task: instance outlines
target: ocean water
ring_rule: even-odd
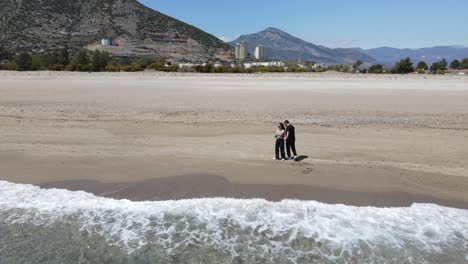
[[[18,184],[0,181],[0,263],[211,263],[468,263],[468,211],[427,204],[415,204],[408,208],[378,208],[323,204],[318,202],[286,200],[281,202],[270,202],[263,200],[208,199],[150,202],[136,202],[98,197],[89,193],[55,189],[46,190],[35,186]]]

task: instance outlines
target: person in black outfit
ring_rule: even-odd
[[[284,141],[285,133],[285,128],[284,124],[280,123],[278,124],[278,128],[275,135],[276,142],[275,143],[275,153],[276,155],[274,159],[275,160],[284,160],[286,159],[285,154],[285,150],[284,145],[285,147],[285,139]],[[280,158],[280,156],[279,155],[281,151],[281,159]]]
[[[297,153],[295,145],[296,138],[295,135],[295,128],[287,119],[285,122],[284,120],[285,132],[285,137],[286,149],[288,157],[288,159],[296,159],[297,157]],[[294,157],[291,156],[291,150],[293,151]]]

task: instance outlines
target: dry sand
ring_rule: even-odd
[[[127,73],[100,74],[35,72],[31,73],[0,72],[0,180],[89,191],[104,196],[142,200],[176,199],[202,197],[264,198],[274,200],[289,198],[358,205],[387,206],[407,206],[414,202],[427,202],[468,209],[468,76],[354,75],[332,73],[316,74],[203,75],[195,74]],[[300,162],[273,162],[273,134],[275,123],[289,118],[296,125],[299,153],[309,157]]]

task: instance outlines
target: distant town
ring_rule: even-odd
[[[454,60],[450,63],[444,59],[429,65],[422,60],[416,64],[409,58],[404,58],[391,67],[386,67],[382,64],[369,65],[360,59],[351,64],[329,64],[299,59],[291,61],[269,60],[265,55],[265,46],[261,45],[255,46],[253,55],[248,52],[249,44],[245,41],[237,42],[232,52],[230,61],[186,61],[174,62],[142,56],[130,56],[126,54],[120,54],[112,50],[121,46],[122,39],[116,38],[103,38],[99,43],[86,49],[74,50],[66,47],[41,54],[33,54],[25,53],[15,54],[0,47],[0,70],[26,71],[49,70],[55,71],[108,72],[134,72],[148,70],[171,72],[229,73],[285,72],[323,72],[332,71],[348,73],[393,74],[445,74],[449,73],[463,75],[468,74],[468,58],[460,60]],[[172,45],[189,42],[187,39],[183,39],[178,36],[160,35],[152,35],[152,40],[167,43]]]

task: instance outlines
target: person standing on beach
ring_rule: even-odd
[[[285,139],[284,141],[285,135],[285,127],[283,123],[279,123],[277,129],[275,136],[276,141],[275,144],[275,152],[276,156],[275,156],[274,160],[284,160],[286,159],[285,152]],[[281,159],[279,155],[279,154],[281,153]]]
[[[294,161],[297,157],[297,153],[295,145],[296,138],[295,135],[295,127],[287,120],[284,121],[285,131],[285,135],[284,139],[286,144],[286,148],[288,159],[293,159]],[[292,151],[294,156],[292,158],[291,153],[291,149]]]

